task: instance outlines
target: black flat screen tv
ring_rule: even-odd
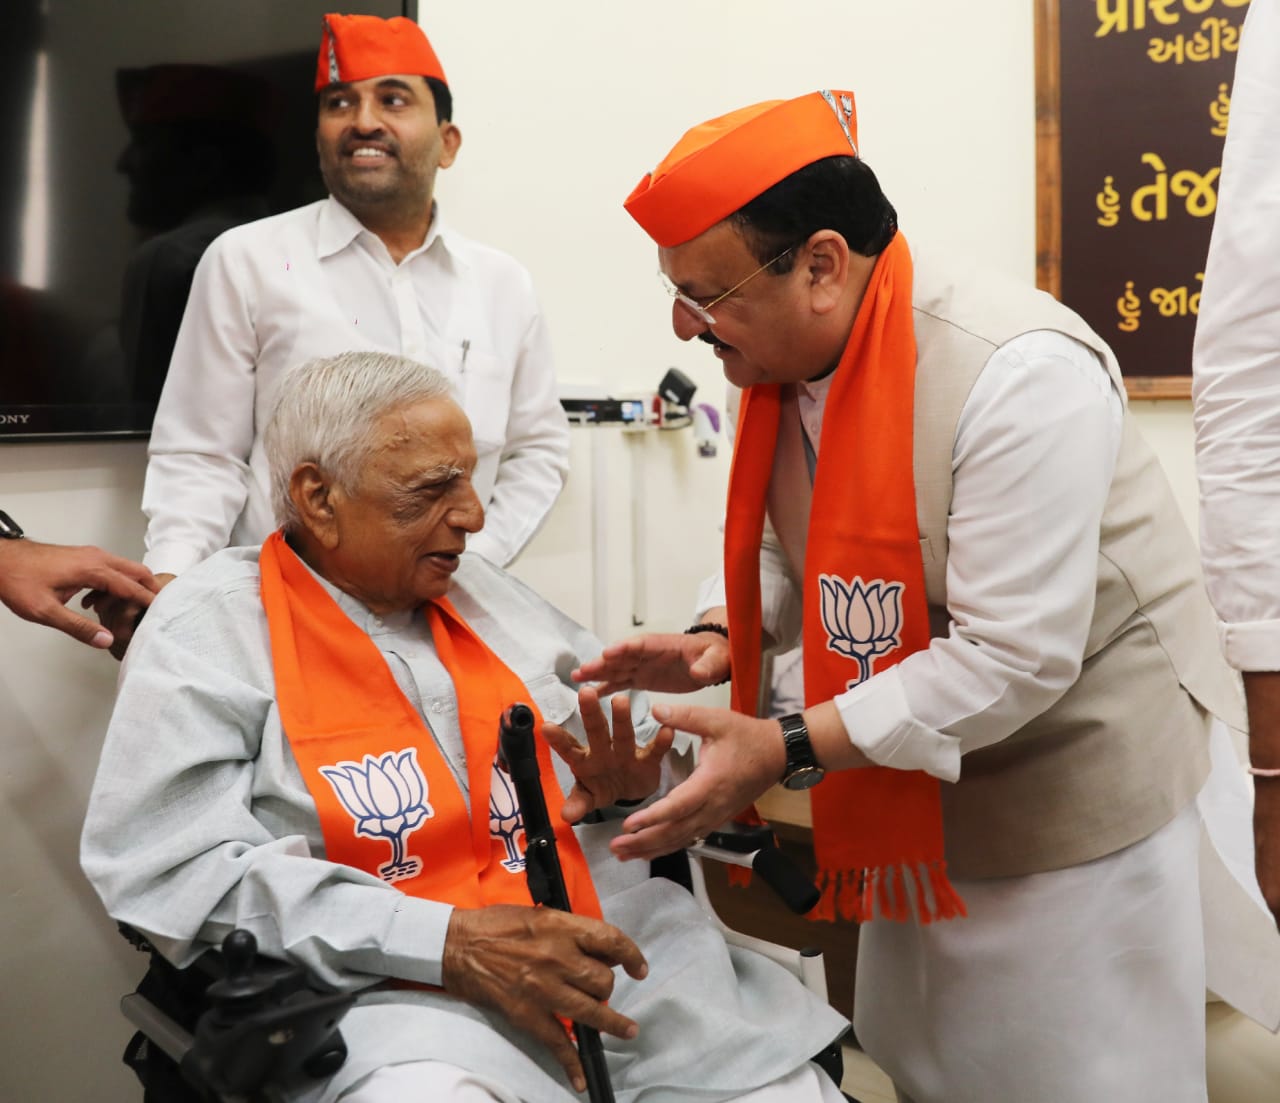
[[[0,442],[147,435],[197,260],[214,236],[231,226],[316,200],[326,194],[316,164],[314,74],[323,13],[334,11],[417,17],[417,0],[186,0],[5,0],[0,49],[0,232]]]

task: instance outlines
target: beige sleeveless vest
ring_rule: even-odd
[[[1208,773],[1208,714],[1243,729],[1245,715],[1236,677],[1221,658],[1213,615],[1200,576],[1198,554],[1155,458],[1139,435],[1127,408],[1116,471],[1102,521],[1095,608],[1080,678],[1051,708],[1005,740],[964,756],[959,782],[942,786],[948,863],[955,878],[1021,875],[1078,864],[1116,851],[1149,835],[1194,799]],[[1046,294],[989,273],[947,273],[916,254],[914,300],[918,351],[914,443],[917,507],[932,635],[946,635],[949,621],[946,604],[947,522],[952,493],[952,453],[959,415],[978,376],[997,347],[1030,330],[1059,330],[1097,352],[1123,394],[1118,367],[1109,348],[1080,318]],[[776,516],[772,506],[796,502],[796,487],[770,489],[771,522],[798,578],[802,576],[803,537],[798,540],[794,516]],[[794,463],[776,466],[774,484],[796,479]]]

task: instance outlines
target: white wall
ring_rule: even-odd
[[[441,178],[446,216],[463,230],[517,254],[533,270],[551,321],[562,380],[602,380],[616,390],[652,388],[668,366],[679,366],[699,384],[699,398],[721,404],[719,369],[705,348],[682,346],[669,331],[669,302],[657,285],[655,249],[621,209],[621,200],[689,125],[746,103],[834,86],[857,93],[862,149],[897,205],[908,237],[940,241],[1030,281],[1034,273],[1033,6],[1025,1],[803,0],[784,5],[764,0],[652,0],[642,7],[573,0],[537,4],[421,1],[422,19],[448,68],[465,141],[460,161]],[[0,1039],[0,1100],[132,1100],[140,1097],[116,1059],[128,1031],[113,1009],[140,966],[115,935],[77,871],[77,833],[110,705],[116,667],[108,657],[0,613],[0,811],[4,824],[0,949],[6,1029]],[[145,451],[139,442],[0,446],[0,504],[39,539],[97,543],[134,556],[142,549],[138,504]],[[694,585],[717,557],[726,457],[697,459],[688,432],[671,432],[641,442],[650,475],[643,489],[650,522],[641,551],[650,571],[649,627],[683,627]],[[588,429],[575,432],[573,477],[550,522],[519,564],[519,573],[581,619],[589,620],[590,478]],[[606,634],[629,632],[627,444],[613,438],[606,450],[613,498],[609,514],[614,592]],[[1187,404],[1146,402],[1139,413],[1171,471],[1184,510],[1195,509]]]

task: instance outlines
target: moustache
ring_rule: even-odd
[[[697,335],[698,340],[715,348],[721,348],[728,349],[733,347],[720,340],[709,330],[705,330]]]

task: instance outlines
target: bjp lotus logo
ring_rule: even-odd
[[[392,849],[391,860],[376,870],[385,881],[392,882],[416,876],[422,869],[421,858],[405,855],[409,835],[435,814],[427,798],[427,783],[416,760],[416,747],[402,751],[388,753],[378,758],[366,755],[362,764],[348,761],[320,768],[320,772],[330,784],[339,800],[355,821],[354,833],[358,836],[387,839]]]
[[[510,777],[495,761],[492,775],[489,805],[489,823],[491,837],[497,837],[503,844],[507,857],[500,863],[508,872],[515,873],[523,871],[525,867],[525,859],[517,843],[517,836],[523,832],[523,821],[517,795]]]
[[[874,658],[902,645],[897,635],[901,625],[901,595],[904,587],[901,582],[887,583],[881,579],[865,585],[859,576],[847,584],[834,575],[819,575],[822,623],[828,635],[827,648],[858,662],[859,676],[846,684],[849,690],[872,676]]]

